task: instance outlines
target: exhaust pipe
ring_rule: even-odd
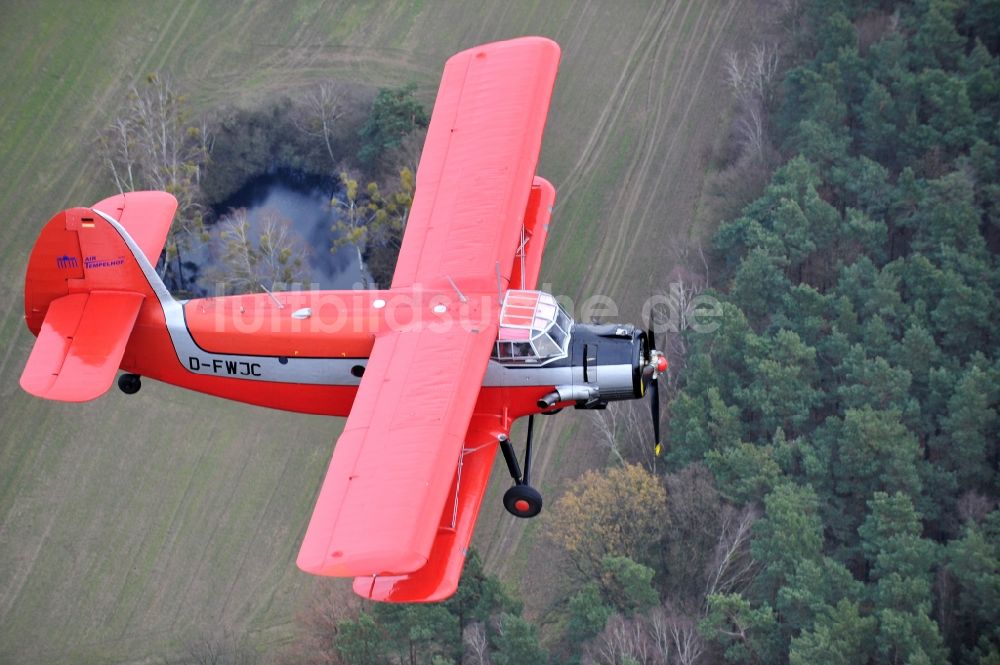
[[[589,401],[597,397],[598,392],[595,388],[583,386],[562,385],[564,386],[556,386],[555,389],[538,400],[537,404],[539,408],[548,409],[552,407],[557,403],[571,401],[577,402],[582,401]]]

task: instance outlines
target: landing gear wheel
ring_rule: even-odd
[[[503,499],[503,503],[508,512],[517,517],[524,518],[530,518],[539,514],[542,508],[542,496],[537,490],[530,486],[526,485],[514,485],[505,492]]]
[[[118,388],[124,393],[129,395],[137,393],[141,387],[141,381],[140,376],[135,374],[125,373],[118,377]]]

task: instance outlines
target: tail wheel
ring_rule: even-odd
[[[530,486],[526,485],[514,485],[505,492],[503,499],[503,503],[508,512],[517,517],[524,518],[530,518],[539,514],[542,508],[542,496],[537,490]]]
[[[137,393],[141,387],[141,381],[140,376],[135,374],[126,373],[119,376],[118,381],[118,388],[124,393],[129,395]]]

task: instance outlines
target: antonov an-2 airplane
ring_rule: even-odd
[[[650,385],[654,426],[659,440],[657,376],[666,369],[666,357],[652,347],[652,336],[631,325],[587,325],[574,322],[552,295],[535,290],[556,191],[535,172],[560,54],[557,44],[545,38],[529,37],[479,46],[456,54],[446,62],[416,178],[416,192],[391,286],[387,290],[282,292],[176,301],[155,271],[177,203],[164,192],[129,192],[56,214],[44,227],[30,256],[25,283],[25,322],[37,338],[19,382],[26,392],[48,399],[73,402],[95,399],[110,388],[120,367],[119,388],[127,394],[139,390],[141,376],[225,398],[294,412],[347,416],[296,561],[303,571],[320,575],[353,577],[356,594],[381,601],[441,601],[456,589],[497,449],[501,448],[514,483],[503,500],[515,516],[531,517],[541,510],[541,495],[529,485],[531,416],[567,407],[604,408],[609,401],[640,398]],[[523,474],[508,437],[513,421],[530,416]]]

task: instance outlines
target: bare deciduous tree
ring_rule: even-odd
[[[135,140],[130,130],[130,122],[128,116],[118,116],[113,120],[101,142],[102,155],[111,172],[116,187],[122,192],[135,190],[135,153],[137,149],[135,145]]]
[[[220,247],[221,267],[210,277],[224,284],[228,293],[246,293],[260,291],[262,287],[271,290],[280,289],[292,283],[301,282],[308,275],[307,251],[291,226],[291,222],[272,211],[265,211],[257,224],[252,223],[245,209],[237,209],[222,218],[216,225]]]
[[[744,101],[749,93],[749,87],[746,83],[747,74],[746,70],[747,68],[746,63],[737,51],[726,51],[723,57],[724,71],[727,82],[738,101]]]
[[[683,331],[689,326],[692,303],[693,299],[703,290],[702,284],[686,281],[683,276],[679,276],[671,281],[666,292],[660,291],[651,298],[649,314],[650,323],[654,331],[661,334],[675,334]]]
[[[677,611],[669,603],[652,611],[648,619],[649,640],[653,645],[656,663],[666,665],[694,665],[700,657],[704,649],[703,639],[697,629],[697,621],[693,618]]]
[[[618,464],[639,463],[653,473],[656,468],[656,458],[653,452],[653,434],[647,403],[638,401],[616,403],[603,410],[589,411],[599,434],[598,443],[609,450],[610,454]]]
[[[752,46],[750,52],[745,57],[733,51],[728,52],[723,56],[727,80],[738,100],[745,103],[756,99],[767,104],[771,98],[771,85],[779,67],[780,57],[776,46],[759,43]]]
[[[368,269],[377,283],[388,284],[391,278],[412,203],[415,189],[415,175],[409,168],[403,168],[399,174],[399,190],[384,194],[376,182],[370,182],[362,189],[358,181],[346,173],[341,173],[340,178],[344,188],[343,200],[336,198],[331,201],[332,206],[341,213],[332,229],[337,235],[331,248],[333,252],[345,245],[354,245],[362,270]],[[369,265],[365,266],[366,255]]]
[[[168,261],[176,258],[179,279],[183,284],[181,249],[188,247],[190,236],[204,234],[200,183],[212,146],[212,139],[205,120],[192,118],[185,96],[178,91],[169,76],[148,76],[145,86],[130,86],[120,114],[115,117],[98,142],[99,152],[120,192],[148,189],[167,191],[178,199],[178,209],[169,233],[166,246]]]
[[[652,665],[651,656],[652,650],[642,620],[638,618],[626,619],[619,615],[614,615],[609,620],[603,632],[597,637],[591,656],[595,662],[604,665]]]
[[[119,189],[124,192],[142,188],[163,190],[174,194],[179,203],[178,216],[180,222],[193,218],[193,209],[197,207],[198,185],[211,148],[211,140],[205,121],[192,119],[185,96],[178,91],[169,76],[150,75],[145,86],[131,86],[121,113],[113,119],[101,142],[103,156]]]
[[[678,272],[672,276],[667,292],[660,290],[651,296],[648,314],[649,324],[657,335],[656,344],[666,347],[662,349],[667,355],[674,369],[667,373],[665,384],[661,379],[661,387],[674,388],[687,351],[685,336],[681,333],[691,327],[696,321],[695,316],[699,302],[698,297],[705,290],[706,278],[686,272]],[[699,246],[699,253],[704,258]],[[684,258],[688,257],[685,251]]]
[[[415,173],[417,169],[423,146],[426,136],[426,128],[416,128],[405,136],[398,147],[392,150],[389,156],[389,163],[398,164],[405,168]]]
[[[694,665],[700,657],[704,649],[703,639],[698,631],[696,622],[687,617],[675,617],[668,625],[676,656],[676,662],[682,665]]]
[[[475,622],[468,625],[463,636],[463,641],[466,647],[467,658],[463,659],[463,662],[468,662],[474,665],[489,665],[490,661],[489,654],[489,643],[484,625],[480,622]]]
[[[745,106],[737,122],[737,128],[745,149],[754,159],[763,160],[766,148],[766,138],[763,109],[760,103],[755,101]]]
[[[997,507],[997,500],[973,490],[967,490],[957,501],[957,510],[960,520],[964,524],[969,522],[978,523],[989,513]]]
[[[337,121],[345,114],[345,88],[339,84],[327,81],[318,84],[305,93],[301,99],[302,114],[294,119],[295,124],[298,129],[309,136],[322,139],[332,164],[335,165],[337,161],[333,147],[333,134]]]
[[[713,555],[707,564],[705,598],[711,595],[738,592],[744,589],[754,577],[760,566],[751,557],[749,548],[752,526],[760,515],[760,509],[752,504],[739,509],[727,506],[723,509],[718,538]]]
[[[698,619],[678,612],[668,604],[654,609],[646,616],[637,616],[629,618],[616,614],[609,619],[604,629],[585,650],[583,662],[604,665],[696,665],[704,651],[704,642],[697,628]]]
[[[673,641],[670,631],[670,615],[663,605],[652,610],[648,617],[648,627],[649,639],[656,663],[664,665],[670,665]]]
[[[773,88],[772,83],[779,69],[780,59],[777,46],[758,43],[754,45],[748,54],[744,56],[732,51],[726,53],[724,57],[725,77],[737,101],[738,111],[737,129],[746,153],[756,160],[764,161],[767,149],[765,112],[771,101]]]
[[[324,579],[314,590],[306,604],[296,617],[298,632],[296,639],[281,651],[273,661],[278,665],[346,665],[336,646],[339,633],[339,625],[346,620],[357,620],[359,609],[357,603],[352,600],[345,603],[341,595],[333,592],[333,579]]]

